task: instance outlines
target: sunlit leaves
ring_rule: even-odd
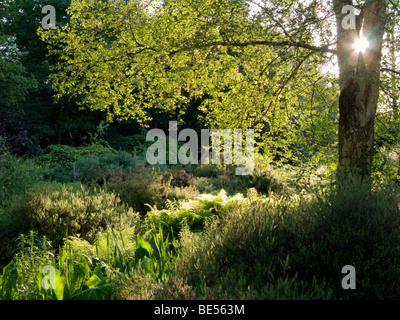
[[[325,10],[323,5],[315,1],[305,4],[298,3],[294,5],[286,1],[264,1],[259,12],[250,11],[247,1],[191,1],[187,0],[167,1],[116,1],[74,0],[69,10],[71,20],[67,26],[46,32],[40,31],[43,39],[47,42],[52,54],[61,55],[60,63],[55,67],[52,80],[59,97],[66,95],[80,97],[83,106],[107,112],[110,120],[114,118],[122,119],[133,118],[144,124],[149,117],[148,110],[154,108],[169,110],[182,109],[195,99],[201,100],[200,109],[207,114],[206,120],[210,126],[228,128],[254,128],[258,131],[267,131],[268,136],[275,136],[289,128],[302,130],[304,119],[290,115],[298,112],[302,105],[296,99],[301,93],[307,105],[317,103],[311,97],[317,87],[313,85],[320,77],[317,68],[321,61],[321,52],[286,44],[300,42],[311,45],[317,45],[313,38],[320,32],[325,20],[316,16]],[[320,34],[319,41],[332,40]],[[299,22],[295,23],[294,16],[299,17]],[[288,144],[290,139],[279,143]]]

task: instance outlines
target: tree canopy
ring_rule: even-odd
[[[330,145],[336,143],[334,136],[339,129],[339,151],[342,164],[364,167],[366,175],[370,172],[374,132],[371,128],[364,139],[365,122],[374,124],[379,89],[371,90],[370,98],[356,100],[371,106],[371,111],[363,111],[346,97],[340,106],[340,97],[358,96],[366,91],[357,87],[354,92],[343,92],[349,81],[368,83],[375,77],[380,82],[380,71],[386,72],[382,78],[391,89],[385,91],[395,102],[399,82],[394,75],[398,62],[396,53],[399,43],[398,21],[399,17],[397,1],[350,1],[340,0],[329,2],[316,0],[304,1],[267,0],[263,1],[193,1],[185,0],[163,1],[117,1],[73,0],[68,10],[70,21],[66,26],[41,33],[51,52],[61,57],[51,78],[58,91],[57,98],[66,95],[79,97],[83,106],[107,112],[109,119],[135,118],[144,123],[149,119],[148,109],[184,110],[193,99],[201,99],[200,109],[206,112],[206,120],[211,126],[245,128],[252,127],[259,133],[270,148],[283,151],[291,144]],[[357,65],[357,56],[350,47],[360,31],[374,30],[371,46]],[[348,31],[340,26],[347,13],[342,10],[347,4],[354,7],[359,28]],[[346,110],[354,110],[354,120],[337,126],[338,108],[343,118]],[[326,72],[326,67],[338,60],[340,76]],[[392,52],[380,70],[382,52]],[[353,71],[361,62],[368,72]],[[392,38],[384,40],[382,33],[389,30]],[[376,64],[370,71],[368,59]],[[352,128],[359,128],[355,134],[350,134]]]
[[[65,27],[42,33],[52,52],[62,57],[52,78],[61,98],[65,94],[82,98],[82,104],[90,108],[107,111],[110,118],[122,119],[132,117],[144,122],[149,118],[148,110],[152,108],[184,111],[192,100],[201,99],[200,109],[207,113],[206,121],[212,126],[231,128],[253,127],[259,132],[267,133],[263,139],[283,148],[287,145],[286,140],[295,141],[299,137],[296,132],[308,130],[307,139],[309,143],[316,144],[316,140],[326,133],[323,139],[332,141],[333,130],[325,129],[330,120],[334,125],[337,106],[332,97],[337,90],[329,75],[321,73],[320,66],[332,60],[334,34],[330,27],[332,14],[322,2],[313,1],[308,3],[288,1],[274,1],[256,7],[245,1],[147,1],[72,1],[69,11],[71,20]],[[285,137],[278,134],[285,131]]]
[[[14,38],[10,35],[0,34],[0,88],[2,89],[0,93],[0,103],[7,107],[15,107],[17,103],[24,99],[28,93],[28,90],[33,88],[37,85],[36,81],[32,75],[30,75],[20,61],[21,54],[16,46]]]

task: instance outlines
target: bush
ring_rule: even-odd
[[[131,273],[122,273],[112,278],[112,300],[146,300],[157,299],[158,292],[163,290],[158,281],[149,273],[141,267],[140,263],[137,268]]]
[[[109,226],[119,229],[123,229],[129,227],[136,216],[133,211],[124,204],[122,204],[120,199],[113,193],[98,192],[98,190],[90,191],[81,185],[67,185],[56,183],[46,183],[28,193],[27,199],[24,206],[27,217],[33,229],[38,231],[49,238],[53,244],[57,245],[61,243],[63,238],[69,235],[75,235],[79,234],[83,239],[90,241],[94,241],[97,232],[103,231]]]
[[[219,169],[215,169],[216,176],[211,175],[211,177],[199,176],[195,173],[197,175],[195,179],[194,177],[193,183],[200,193],[214,194],[215,195],[219,193],[223,188],[227,193],[229,195],[234,195],[238,193],[243,193],[244,195],[249,187],[250,187],[245,176],[236,176],[230,168],[226,168],[225,170]]]
[[[96,182],[104,189],[111,190],[119,195],[121,199],[135,210],[144,214],[149,211],[152,207],[165,208],[167,200],[174,200],[191,197],[197,192],[191,188],[184,188],[189,190],[183,191],[179,188],[173,187],[169,184],[170,179],[165,179],[165,175],[158,171],[147,168],[134,172],[111,172],[101,175],[96,178]]]
[[[197,177],[204,177],[209,178],[216,177],[219,175],[223,174],[225,170],[219,166],[211,164],[207,164],[209,165],[202,165],[196,166],[196,168],[194,170],[194,175]]]
[[[139,163],[133,156],[126,152],[122,151],[119,151],[114,153],[105,153],[97,156],[91,155],[80,157],[72,164],[74,175],[74,180],[82,181],[86,183],[90,182],[95,181],[97,177],[101,174],[105,174],[111,172],[128,172],[132,170],[140,170],[143,166],[143,164]]]
[[[110,171],[121,168],[124,169],[129,169],[134,168],[139,166],[143,166],[143,164],[140,164],[138,160],[129,153],[124,151],[116,151],[118,152],[110,153],[103,153],[99,160],[100,160],[101,165],[105,168],[106,171]]]
[[[66,145],[50,145],[45,149],[45,153],[40,158],[39,156],[37,160],[40,164],[59,165],[66,168],[70,168],[70,164],[78,158],[79,154],[79,149],[75,147]]]
[[[6,156],[1,158],[0,159],[0,207],[9,206],[17,198],[24,195],[27,190],[31,189],[34,185],[42,180],[45,172],[31,160],[27,159],[19,158],[15,156]]]
[[[98,156],[89,155],[84,157],[80,157],[72,164],[73,180],[76,181],[80,181],[86,183],[94,180],[99,174],[103,172],[103,169],[100,163],[100,160]]]
[[[43,170],[34,163],[33,160],[20,158],[10,155],[0,158],[0,248],[0,267],[8,263],[12,257],[16,248],[16,239],[20,234],[29,231],[28,226],[25,218],[23,214],[23,204],[27,192],[33,189],[43,178]]]
[[[37,161],[41,164],[46,164],[53,165],[58,164],[66,168],[71,168],[71,164],[77,160],[81,157],[92,156],[98,156],[107,153],[116,153],[116,150],[109,147],[104,146],[100,144],[93,144],[81,147],[77,147],[66,145],[51,145],[47,147],[43,156],[38,157]]]
[[[292,257],[292,267],[300,270],[303,277],[309,280],[313,273],[321,280],[325,280],[335,290],[336,298],[355,299],[400,299],[400,290],[398,285],[400,278],[400,232],[399,193],[397,187],[388,187],[370,190],[370,184],[351,183],[345,187],[335,190],[318,199],[304,203],[296,209],[296,215],[302,218],[293,226],[289,226],[293,234],[301,237],[302,245]],[[340,269],[345,265],[353,265],[357,272],[357,290],[342,290]]]
[[[187,226],[193,232],[199,232],[204,230],[205,224],[207,219],[217,215],[222,215],[228,210],[236,205],[237,201],[241,201],[240,195],[230,198],[227,197],[223,189],[218,196],[213,196],[209,195],[197,198],[196,200],[182,201],[179,203],[167,202],[167,209],[149,211],[146,216],[145,221],[148,226],[155,225],[162,225],[165,234],[170,234],[172,229],[174,237],[177,238],[183,226]]]
[[[46,148],[46,154],[38,159],[38,162],[44,165],[45,169],[45,178],[48,180],[61,182],[80,181],[85,183],[89,183],[94,181],[98,175],[113,171],[129,171],[145,166],[129,153],[122,151],[118,151],[99,145],[92,145],[85,147],[74,147],[62,145],[57,145]]]
[[[249,202],[236,207],[209,223],[204,233],[193,233],[186,229],[182,230],[180,254],[175,262],[175,276],[184,279],[185,283],[195,288],[197,296],[211,298],[312,299],[400,299],[399,279],[400,271],[400,233],[399,194],[397,189],[390,188],[369,190],[369,186],[359,183],[313,196],[289,199],[270,197],[263,199],[256,195],[250,195]],[[342,290],[341,281],[344,276],[341,272],[344,265],[353,265],[357,272],[357,290]]]
[[[48,181],[52,181],[65,183],[70,182],[74,180],[73,171],[73,169],[64,166],[57,163],[53,164],[49,164],[47,163],[43,166],[44,174],[44,180]]]
[[[133,172],[129,173],[119,172],[111,172],[97,177],[96,181],[100,185],[104,185],[103,188],[117,193],[123,201],[137,211],[144,213],[150,209],[147,205],[153,206],[160,203],[160,199],[164,196],[164,187],[161,183],[161,175],[153,170],[147,170],[137,173]]]
[[[229,195],[233,195],[237,193],[246,193],[249,188],[255,188],[259,193],[268,194],[271,192],[278,193],[284,193],[288,190],[285,181],[278,172],[272,169],[272,167],[268,166],[263,167],[259,165],[256,167],[250,175],[242,175],[244,176],[235,175],[235,168],[228,166],[224,168],[214,165],[201,165],[193,170],[195,178],[194,180],[194,184],[199,191],[203,193],[209,193],[216,194],[223,188]]]
[[[184,170],[180,170],[176,171],[175,169],[171,169],[171,174],[172,178],[171,182],[170,182],[172,186],[181,187],[189,187],[193,185],[193,175],[188,173]]]
[[[283,179],[275,172],[269,167],[254,170],[252,174],[247,177],[246,175],[242,178],[247,179],[248,187],[255,188],[259,192],[265,194],[269,194],[271,191],[275,193],[280,193],[285,190],[285,185]]]
[[[29,136],[29,132],[25,129],[23,124],[24,120],[21,115],[14,111],[0,111],[0,135],[4,140],[2,146],[0,143],[0,147],[4,152],[4,147],[7,146],[7,149],[10,153],[21,156],[26,156],[30,158],[40,155],[44,152],[43,151],[38,144],[35,143]],[[0,149],[0,154],[2,152]]]

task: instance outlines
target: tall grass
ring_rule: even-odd
[[[254,201],[249,205],[244,204],[233,209],[226,215],[209,223],[204,234],[195,234],[187,230],[182,233],[180,254],[175,263],[175,275],[184,279],[186,283],[196,289],[197,296],[219,298],[298,299],[400,299],[399,279],[400,273],[400,233],[399,194],[398,189],[391,187],[370,190],[370,185],[350,184],[347,188],[329,190],[318,195],[288,199],[269,197],[267,201]],[[341,270],[344,265],[353,265],[357,271],[357,290],[344,290],[341,286],[342,275]]]

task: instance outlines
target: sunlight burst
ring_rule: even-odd
[[[364,53],[369,46],[369,44],[368,40],[364,37],[360,37],[355,40],[353,47],[357,53],[358,52]]]

